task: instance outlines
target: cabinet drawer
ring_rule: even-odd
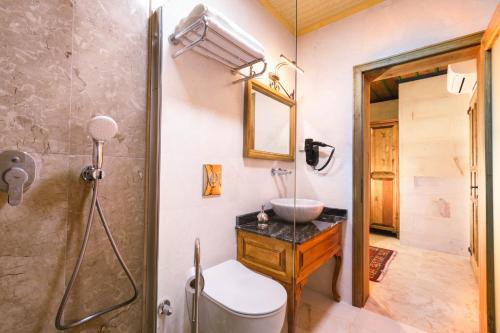
[[[238,231],[237,237],[238,239],[238,247],[237,254],[238,260],[251,269],[259,272],[281,281],[286,282],[291,281],[292,271],[292,249],[291,244],[278,240],[242,231]]]

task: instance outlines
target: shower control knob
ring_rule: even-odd
[[[8,192],[8,203],[12,206],[17,206],[22,202],[23,194],[33,182],[35,178],[35,172],[36,166],[34,160],[29,154],[19,151],[12,150],[8,151],[0,152],[0,191]]]
[[[8,203],[12,206],[17,206],[22,202],[22,198],[24,190],[24,184],[28,181],[28,176],[27,172],[22,169],[17,167],[13,167],[6,172],[4,176],[4,180],[8,185]]]

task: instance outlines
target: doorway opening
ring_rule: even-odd
[[[484,274],[479,275],[481,245],[485,248],[486,257],[490,247],[478,237],[478,184],[482,184],[485,177],[484,166],[477,159],[486,151],[484,140],[477,140],[478,136],[484,135],[485,127],[478,127],[477,95],[470,95],[450,103],[453,107],[440,107],[446,99],[446,86],[448,65],[470,61],[481,63],[480,48],[482,32],[355,67],[355,102],[353,174],[354,201],[353,206],[353,304],[429,331],[435,331],[425,323],[442,324],[436,331],[450,331],[450,325],[462,325],[453,319],[460,316],[471,325],[471,331],[478,331],[480,320],[482,328],[493,308],[487,306],[487,289],[492,290]],[[442,163],[445,157],[450,159],[449,163]],[[377,270],[370,266],[371,258]],[[446,113],[452,108],[456,114]],[[426,315],[439,317],[425,319]],[[456,300],[455,307],[449,300]],[[445,316],[451,317],[447,324]]]
[[[365,305],[366,309],[428,332],[450,332],[454,331],[475,332],[479,330],[479,292],[477,276],[477,188],[473,183],[477,178],[477,120],[475,87],[476,83],[476,58],[436,65],[431,62],[424,68],[381,80],[376,80],[370,83],[370,223],[369,246],[370,270],[370,295]]]

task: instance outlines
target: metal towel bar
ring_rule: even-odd
[[[174,59],[188,51],[197,47],[229,69],[233,74],[237,74],[243,77],[233,82],[236,83],[249,80],[265,73],[267,68],[267,64],[264,58],[256,58],[247,51],[232,41],[211,28],[206,16],[203,16],[193,23],[176,34],[170,35],[169,39],[172,44],[177,45],[184,39],[187,43],[184,47],[175,52],[172,56]],[[215,35],[219,38],[230,44],[253,60],[248,61],[243,59],[237,55],[222,47],[208,38],[208,32]],[[225,57],[215,53],[203,45],[206,43],[225,54]],[[262,69],[258,72],[254,71],[253,66],[262,62]],[[247,75],[241,72],[241,70],[249,68],[249,74]],[[192,39],[187,36],[192,32],[197,38]]]

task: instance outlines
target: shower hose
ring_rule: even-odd
[[[138,290],[135,282],[129,269],[125,263],[113,238],[98,198],[99,179],[93,179],[92,196],[90,210],[85,230],[84,238],[79,255],[79,256],[69,282],[66,288],[56,316],[55,325],[58,330],[63,330],[75,327],[85,323],[102,315],[132,303],[138,297]],[[92,226],[94,214],[96,210],[96,208],[108,239],[117,258],[121,266],[125,272],[133,288],[133,295],[130,299],[115,305],[110,306],[95,312],[89,314],[79,319],[65,323],[62,323],[62,319],[69,296],[79,272],[86,252]]]

